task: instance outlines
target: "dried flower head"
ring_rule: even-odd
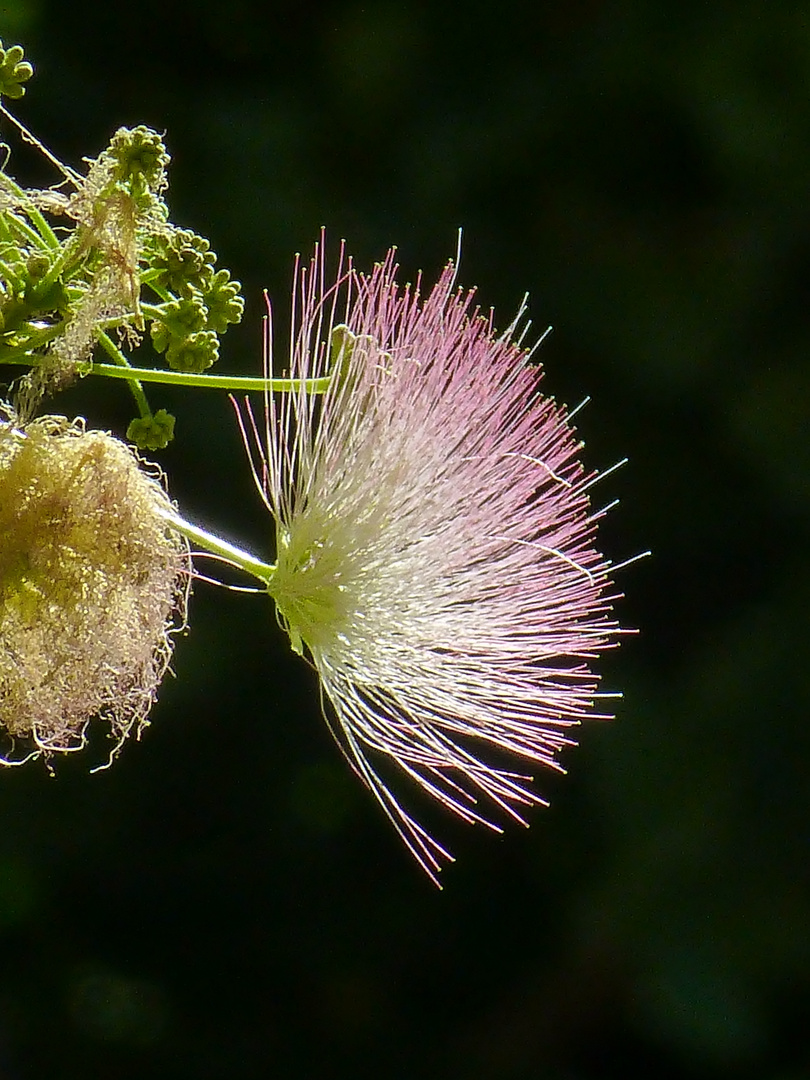
[[[171,631],[183,618],[188,575],[187,545],[167,524],[160,511],[171,506],[157,475],[149,475],[129,447],[107,433],[85,430],[83,423],[50,416],[21,427],[8,409],[0,415],[0,723],[10,744],[1,763],[12,764],[33,756],[80,749],[85,743],[88,724],[97,715],[106,721],[115,744],[110,761],[127,735],[143,727],[171,654]]]
[[[598,683],[590,662],[615,639],[608,562],[593,545],[596,523],[578,441],[565,409],[539,393],[540,370],[514,336],[516,324],[497,336],[491,319],[472,306],[472,293],[456,292],[454,267],[450,263],[429,295],[397,284],[393,252],[367,277],[348,266],[327,286],[321,247],[309,267],[297,268],[293,307],[294,328],[289,375],[305,380],[333,371],[332,386],[322,398],[301,390],[269,399],[264,435],[251,423],[260,489],[277,522],[277,569],[268,588],[296,652],[308,651],[328,699],[327,721],[350,764],[379,802],[410,850],[433,880],[448,854],[402,803],[387,779],[399,771],[464,820],[500,828],[490,814],[522,821],[525,808],[544,802],[525,773],[537,765],[558,769],[557,753],[572,742],[570,728],[592,713]]]

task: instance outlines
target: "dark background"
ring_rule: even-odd
[[[649,547],[655,555],[621,574],[620,619],[642,631],[602,663],[607,688],[625,690],[615,723],[586,725],[566,778],[544,782],[553,806],[502,838],[440,822],[458,857],[439,893],[424,880],[329,741],[309,668],[291,656],[266,601],[199,584],[190,623],[146,734],[105,774],[71,758],[52,780],[38,764],[0,776],[0,1077],[4,1080],[249,1080],[275,1077],[503,1080],[591,1080],[637,1075],[663,1080],[797,1080],[810,1076],[810,816],[807,631],[810,599],[810,304],[810,17],[806,3],[686,2],[442,4],[416,0],[281,4],[252,0],[75,4],[60,0],[18,0],[0,7],[2,41],[22,41],[39,70],[17,112],[63,160],[98,153],[118,125],[143,122],[165,131],[173,160],[169,198],[175,221],[203,232],[246,289],[246,322],[225,337],[220,371],[259,372],[261,287],[271,289],[284,335],[292,253],[308,250],[323,223],[367,265],[396,242],[405,277],[437,274],[465,227],[461,277],[507,324],[528,289],[536,328],[556,327],[542,351],[547,391],[572,404],[593,396],[579,422],[592,468],[631,458],[598,495],[622,500],[601,534],[616,562]],[[271,525],[252,487],[228,402],[213,391],[184,396],[153,388],[151,402],[178,413],[178,442],[160,457],[185,512],[271,556]],[[132,412],[123,386],[86,382],[60,405],[122,433]],[[18,176],[35,167],[30,152],[15,151]]]

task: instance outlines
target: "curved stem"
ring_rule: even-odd
[[[59,253],[40,283],[42,288],[54,283],[66,270],[70,268],[71,260],[82,251],[82,242],[75,233],[62,245]]]
[[[101,363],[93,363],[88,373],[107,377],[184,386],[203,387],[222,390],[240,390],[258,392],[295,392],[302,388],[312,394],[325,393],[331,383],[331,375],[306,380],[278,378],[267,379],[256,377],[225,375],[221,376],[180,372],[169,370],[115,366]]]
[[[122,371],[132,371],[126,358],[117,347],[110,337],[103,330],[97,329],[97,337],[102,347],[115,362],[117,366],[115,370]],[[134,377],[129,379],[129,387],[140,413],[141,418],[148,419],[153,415],[140,382]],[[93,370],[98,365],[93,364]],[[109,365],[101,365],[106,367]]]
[[[54,249],[60,247],[60,241],[41,213],[31,200],[27,193],[6,174],[2,173],[0,181],[18,198],[25,204],[25,211],[36,226],[39,231],[41,239],[50,247]],[[4,108],[0,104],[0,111],[18,123]]]
[[[173,511],[158,508],[158,512],[168,524],[188,539],[211,553],[227,560],[257,579],[267,586],[275,573],[276,567],[261,560],[252,554],[209,532],[189,522]]]
[[[0,112],[15,125],[25,141],[37,149],[52,163],[62,175],[76,186],[80,186],[83,180],[80,174],[70,167],[65,165],[49,151],[33,133],[12,113],[0,103]]]
[[[29,225],[19,214],[12,216],[11,223],[11,230],[17,234],[34,249],[41,249],[48,246],[40,233]],[[32,210],[30,206],[26,206],[25,210],[28,215],[32,217]]]
[[[0,344],[0,364],[7,363],[27,364],[35,367],[37,362],[41,362],[42,358],[34,355],[35,351],[39,349],[61,333],[63,328],[60,323],[42,330],[30,334],[23,346],[15,347]]]
[[[141,302],[141,311],[148,317],[154,319],[160,319],[164,314],[163,306]]]
[[[145,270],[140,276],[141,285],[148,285],[163,302],[167,303],[171,302],[173,298],[167,290],[156,282],[164,271],[156,268]]]
[[[106,318],[99,319],[96,323],[97,330],[103,330],[112,329],[131,324],[136,317],[134,312],[128,311],[121,315],[113,316]]]

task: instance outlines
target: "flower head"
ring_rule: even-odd
[[[345,265],[327,286],[321,247],[310,264],[296,271],[290,377],[304,379],[334,374],[329,390],[322,398],[301,389],[268,399],[265,434],[257,437],[263,495],[276,520],[277,568],[268,588],[296,652],[307,649],[325,690],[327,720],[347,759],[382,807],[417,860],[434,880],[447,853],[404,805],[388,780],[399,771],[462,819],[499,828],[497,818],[523,819],[526,807],[544,802],[527,774],[539,766],[559,769],[558,752],[571,742],[570,729],[592,713],[598,683],[590,664],[618,632],[610,613],[609,564],[594,545],[596,522],[587,490],[593,480],[579,461],[580,445],[565,409],[539,393],[540,372],[512,327],[500,335],[473,304],[473,294],[457,291],[452,263],[425,297],[417,285],[399,287],[393,251],[368,277]]]
[[[157,476],[148,474],[133,452],[123,442],[104,432],[86,430],[82,422],[47,416],[22,426],[9,409],[0,413],[0,726],[7,742],[0,764],[14,764],[31,757],[82,749],[90,721],[97,716],[106,721],[114,743],[110,761],[128,734],[141,731],[171,654],[171,630],[183,616],[189,569],[186,543],[165,521],[172,506]]]

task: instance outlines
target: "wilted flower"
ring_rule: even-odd
[[[116,749],[131,731],[138,732],[145,721],[171,654],[171,631],[183,618],[189,568],[186,542],[168,526],[163,512],[172,508],[157,475],[149,475],[129,447],[105,432],[86,430],[82,422],[51,416],[21,426],[9,409],[0,413],[0,725],[12,745],[0,762],[9,765],[32,756],[81,749],[90,720],[97,716],[106,721]]]
[[[296,652],[307,649],[326,693],[326,720],[351,766],[377,799],[416,859],[435,881],[442,860],[452,857],[411,814],[388,782],[399,771],[464,820],[500,829],[492,813],[522,821],[525,808],[543,802],[525,771],[536,766],[559,768],[557,753],[572,742],[569,730],[592,712],[598,681],[590,662],[616,638],[617,626],[610,616],[610,565],[593,544],[597,518],[587,492],[594,479],[578,460],[581,447],[565,409],[539,393],[540,372],[512,326],[499,336],[468,294],[456,291],[454,266],[449,264],[430,293],[397,284],[393,251],[368,277],[344,266],[334,284],[326,284],[323,251],[318,247],[309,267],[297,268],[289,376],[306,380],[333,372],[330,389],[320,397],[301,389],[268,399],[265,433],[252,426],[262,493],[276,520],[277,568],[268,588]]]

